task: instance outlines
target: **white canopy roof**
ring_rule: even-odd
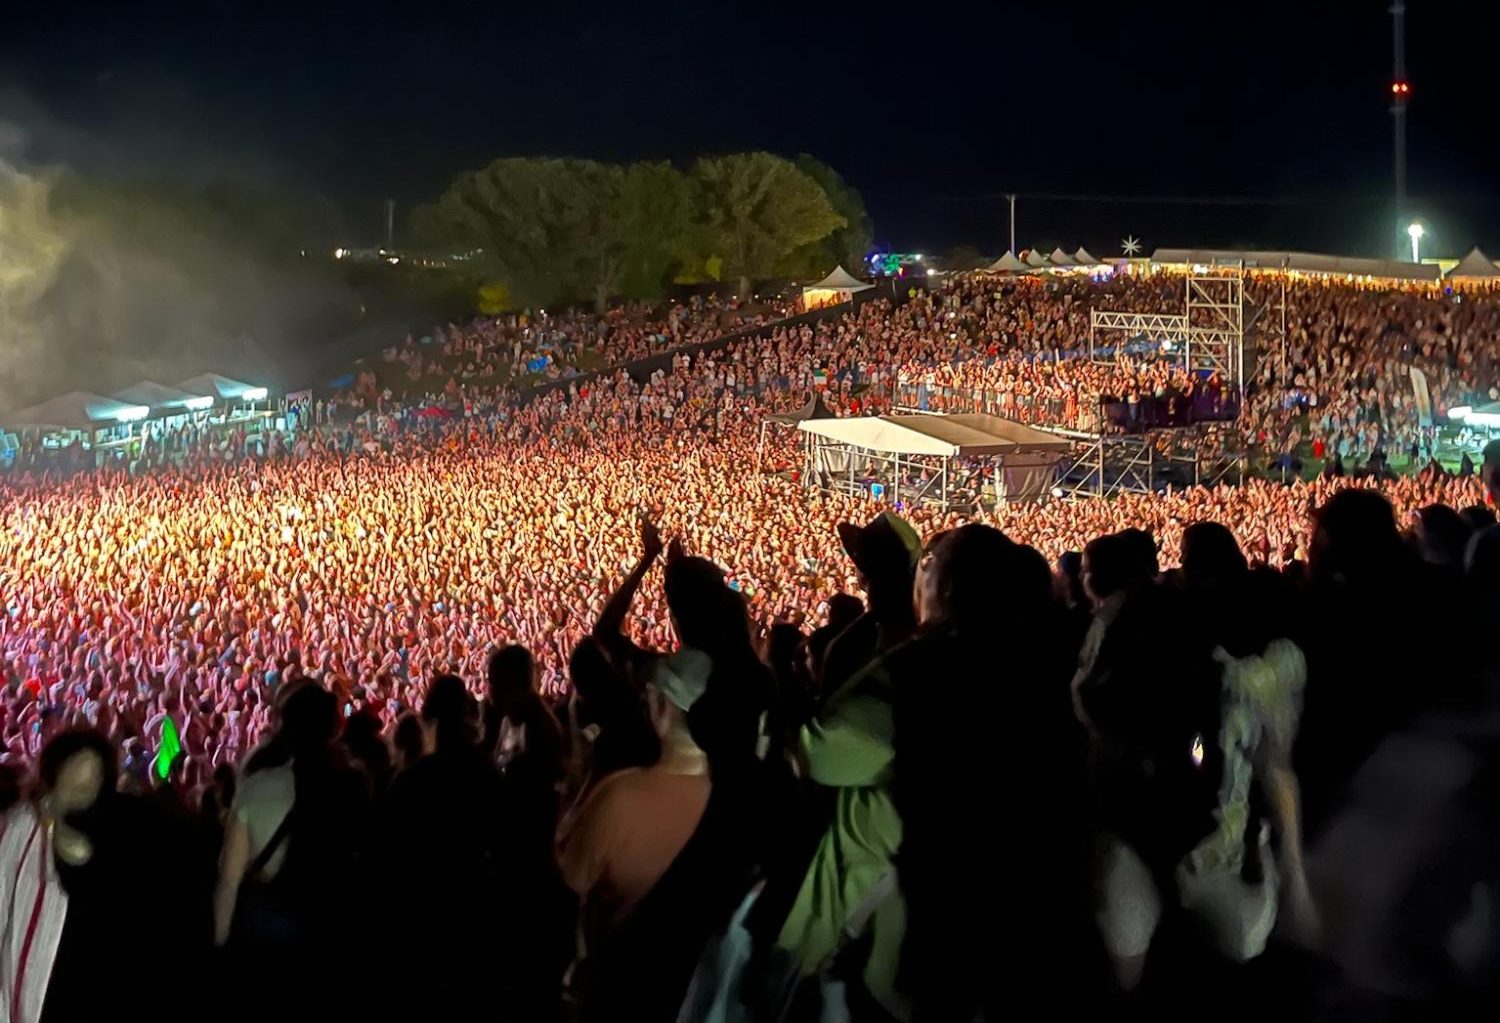
[[[810,420],[799,423],[801,431],[862,449],[890,454],[943,456],[974,455],[994,455],[1067,450],[1070,442],[1060,437],[994,416],[979,414],[957,415],[895,415],[876,417]]]
[[[256,401],[264,400],[268,395],[265,387],[245,383],[214,373],[208,372],[181,382],[177,385],[180,390],[199,395],[216,396],[222,400],[231,401],[243,400]]]
[[[1101,261],[1092,256],[1085,248],[1080,247],[1074,255],[1074,261],[1080,265],[1101,265]]]
[[[822,290],[859,291],[867,289],[873,286],[850,275],[840,264],[825,278],[817,283],[806,286],[803,291]]]
[[[1075,262],[1071,256],[1062,250],[1059,245],[1048,257],[1049,261],[1057,266],[1064,267],[1074,266]]]
[[[1001,258],[986,268],[990,272],[1023,272],[1031,269],[1012,252],[1007,251]]]
[[[1026,265],[1033,268],[1044,268],[1051,265],[1047,258],[1035,249],[1031,249],[1027,254],[1025,261]]]
[[[9,429],[67,430],[90,431],[101,427],[145,418],[150,410],[147,406],[125,402],[88,392],[74,391],[34,406],[7,415],[0,422]]]
[[[1461,279],[1494,278],[1500,277],[1500,267],[1476,246],[1449,272],[1448,277]]]
[[[1214,250],[1158,249],[1152,256],[1152,262],[1168,264],[1224,264],[1242,261],[1247,268],[1294,270],[1307,273],[1348,274],[1398,280],[1436,281],[1440,275],[1438,266],[1393,260],[1338,256],[1276,250]]]
[[[116,399],[135,405],[149,406],[153,410],[177,411],[209,408],[215,400],[211,394],[197,394],[148,380],[144,380],[113,394]]]

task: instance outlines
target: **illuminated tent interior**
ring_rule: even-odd
[[[803,306],[807,309],[814,309],[829,305],[850,301],[855,293],[869,289],[874,286],[852,276],[840,264],[829,275],[817,283],[808,285],[803,288]]]

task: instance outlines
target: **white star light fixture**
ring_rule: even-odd
[[[1121,245],[1123,252],[1126,256],[1133,256],[1137,254],[1141,251],[1141,242],[1132,235],[1122,239]]]

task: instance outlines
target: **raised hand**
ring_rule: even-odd
[[[663,551],[663,541],[658,527],[648,519],[641,517],[641,537],[642,559],[647,562],[653,562],[660,557]]]

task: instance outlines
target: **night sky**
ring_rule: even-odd
[[[0,38],[0,152],[112,173],[209,177],[230,173],[317,188],[349,209],[354,233],[376,236],[382,196],[414,204],[437,194],[452,174],[502,155],[560,154],[624,160],[757,148],[822,157],[865,194],[881,243],[908,250],[972,243],[990,252],[1004,249],[1004,191],[1021,192],[1018,241],[1115,250],[1126,232],[1155,245],[1239,244],[1385,254],[1392,207],[1391,32],[1386,0],[1240,4],[1194,2],[911,4],[887,9],[858,4],[738,5],[360,3],[292,6],[203,1],[152,5],[59,3],[7,7]],[[1500,255],[1500,181],[1496,181],[1493,43],[1497,4],[1409,0],[1411,205],[1428,220],[1433,250],[1455,254],[1478,242]]]

